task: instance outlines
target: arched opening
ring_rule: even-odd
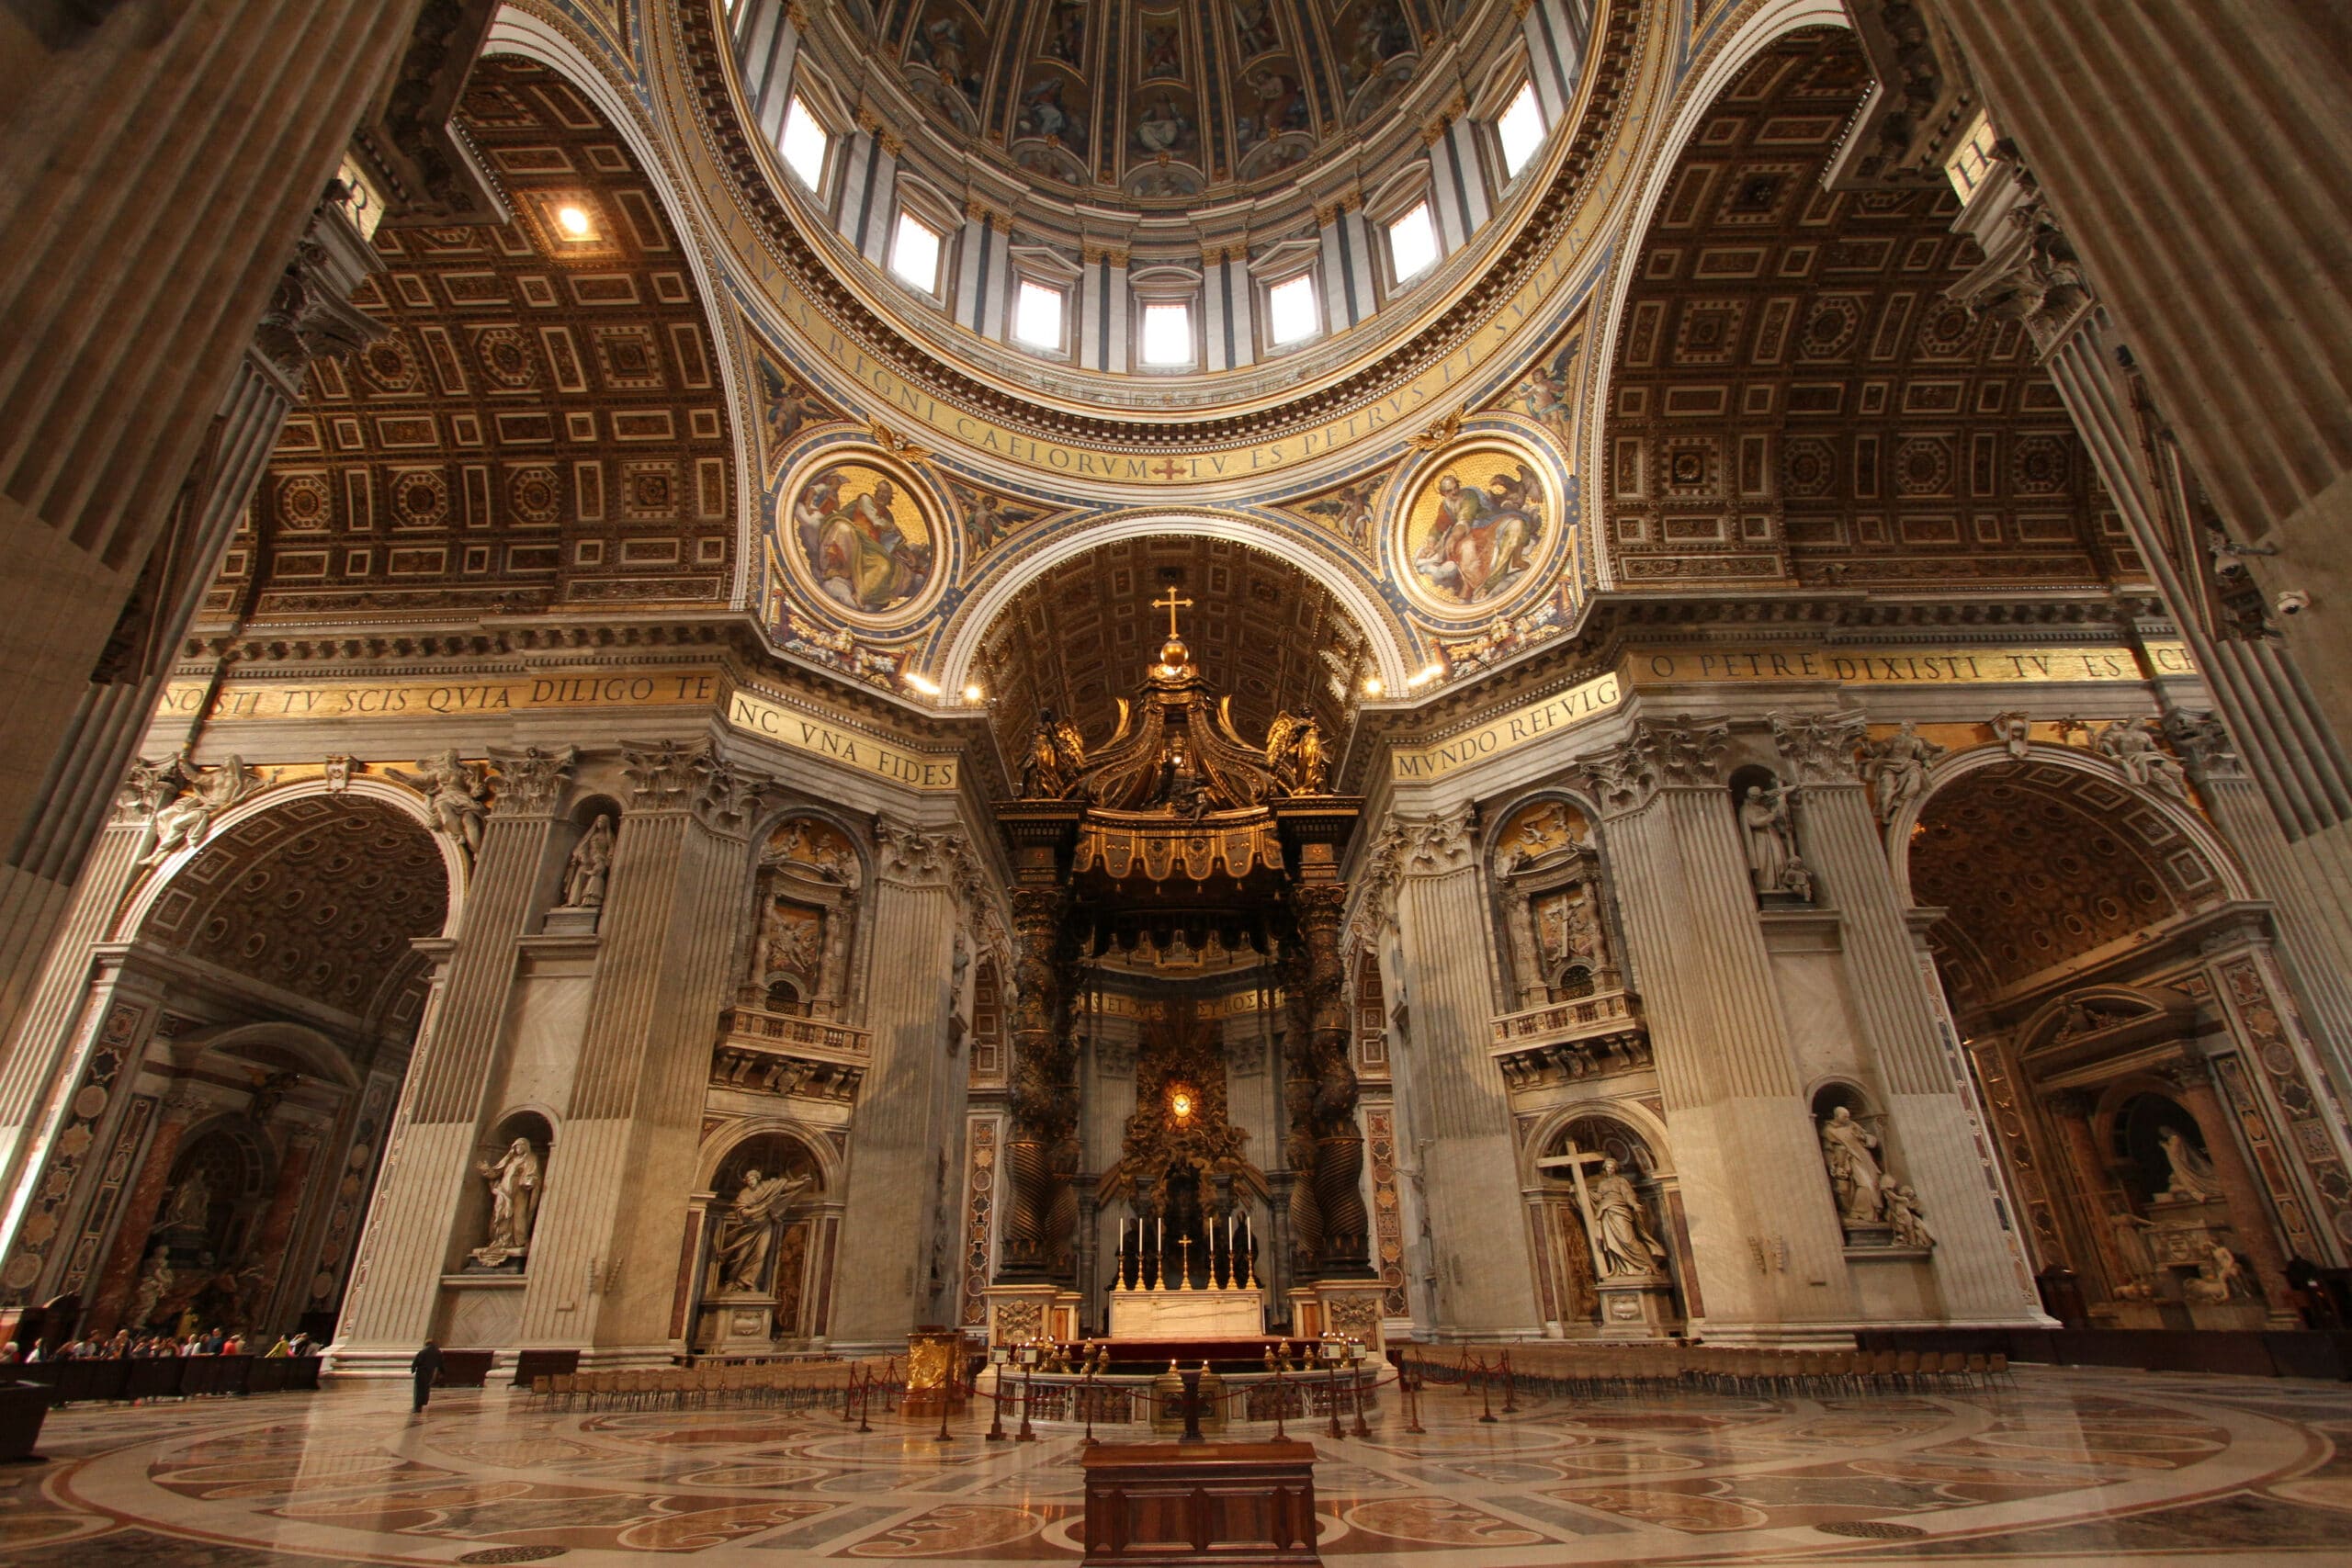
[[[2225,1092],[2253,1097],[2266,1072],[2243,1000],[2272,1010],[2263,931],[2231,904],[2232,871],[2211,859],[2171,807],[2082,758],[2039,748],[2025,760],[1955,759],[1919,807],[1905,849],[1911,891],[1919,906],[1944,911],[1926,937],[1993,1118],[1999,1148],[2020,1202],[2046,1307],[2064,1321],[2120,1328],[2255,1328],[2290,1321],[2285,1260],[2318,1245],[2287,1171],[2252,1147]]]
[[[814,1342],[825,1335],[838,1206],[828,1201],[826,1163],[801,1134],[766,1129],[744,1135],[723,1153],[711,1178],[711,1197],[703,1214],[694,1348],[709,1354],[770,1354],[776,1347]]]
[[[1645,1134],[1618,1115],[1596,1111],[1567,1115],[1537,1146],[1538,1190],[1528,1202],[1541,1301],[1553,1331],[1570,1338],[1648,1334],[1679,1314],[1673,1281],[1678,1266],[1667,1243],[1667,1203],[1657,1178],[1658,1159]]]
[[[417,819],[376,794],[358,790],[268,798],[218,830],[139,903],[119,966],[101,983],[112,991],[152,985],[167,999],[159,1012],[141,1014],[103,1136],[124,1179],[101,1189],[85,1224],[96,1244],[70,1286],[88,1300],[87,1332],[178,1327],[192,1312],[208,1327],[327,1335],[342,1294],[390,1114],[423,1013],[428,966],[413,943],[443,931],[452,899],[445,849]]]

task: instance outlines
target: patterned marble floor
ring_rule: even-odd
[[[1324,1559],[1346,1568],[1549,1568],[1557,1564],[1788,1563],[2345,1563],[2352,1537],[2352,1387],[2314,1383],[2024,1369],[2013,1388],[1815,1401],[1702,1395],[1630,1402],[1537,1402],[1492,1427],[1476,1424],[1477,1401],[1435,1389],[1425,1399],[1426,1437],[1407,1436],[1392,1407],[1368,1441],[1315,1439]],[[505,1390],[445,1392],[413,1422],[400,1390],[377,1387],[159,1406],[58,1411],[44,1432],[45,1463],[0,1468],[0,1561],[41,1568],[556,1560],[589,1568],[650,1553],[780,1565],[805,1560],[1075,1562],[1081,1491],[1075,1435],[991,1446],[971,1423],[948,1445],[894,1420],[862,1437],[835,1420],[744,1409],[560,1414]]]

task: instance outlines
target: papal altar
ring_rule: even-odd
[[[1210,1289],[1140,1291],[1122,1289],[1111,1293],[1109,1313],[1110,1337],[1114,1341],[1188,1339],[1261,1338],[1265,1333],[1264,1299],[1256,1289]]]

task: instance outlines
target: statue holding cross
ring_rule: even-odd
[[[1618,1279],[1653,1280],[1663,1275],[1668,1255],[1649,1226],[1631,1180],[1623,1174],[1618,1161],[1595,1151],[1577,1150],[1571,1142],[1566,1154],[1539,1159],[1538,1166],[1548,1170],[1567,1169],[1575,1184],[1599,1278],[1604,1281]],[[1588,1179],[1585,1167],[1598,1162],[1600,1172]]]

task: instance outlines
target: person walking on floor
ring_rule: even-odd
[[[443,1355],[436,1343],[428,1338],[413,1359],[412,1364],[413,1403],[413,1414],[421,1415],[426,1407],[434,1380],[443,1364]]]

